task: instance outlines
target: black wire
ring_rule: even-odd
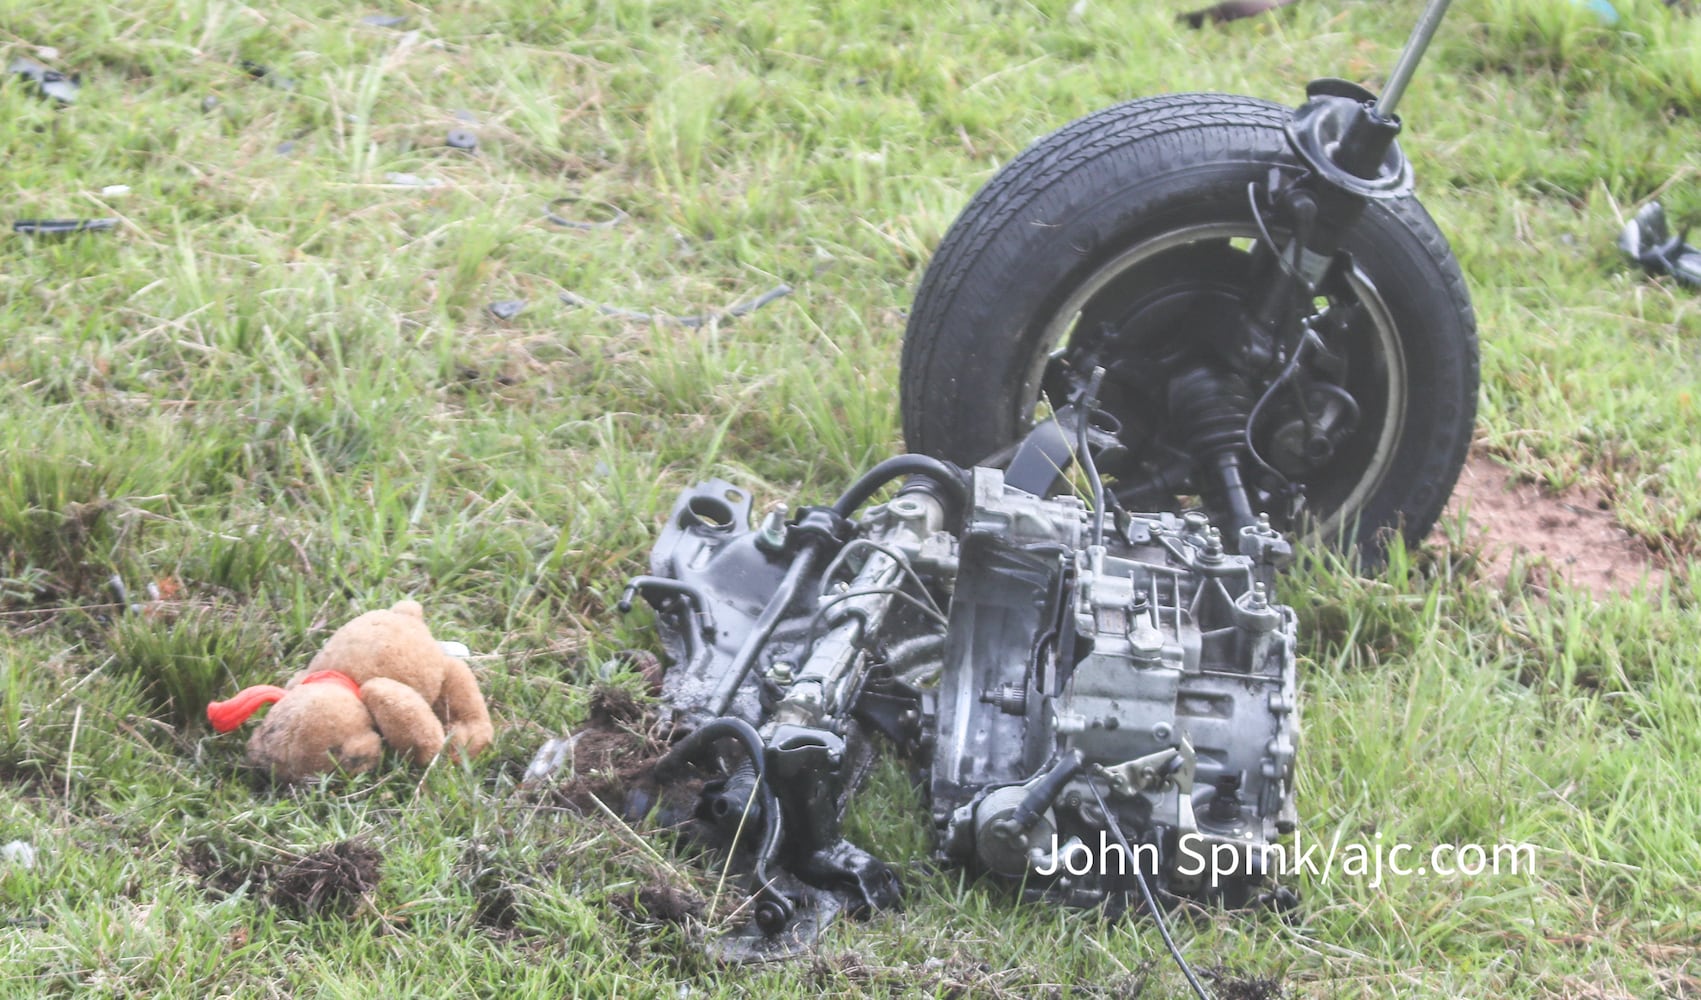
[[[929,607],[923,601],[895,587],[875,588],[871,587],[843,592],[824,600],[810,621],[805,640],[805,648],[811,647],[816,640],[817,630],[823,623],[826,612],[838,603],[855,598],[867,596],[886,596],[904,601],[940,625],[948,627],[949,620],[942,612]],[[859,609],[852,609],[847,613],[862,616],[866,628],[866,618]]]
[[[1175,943],[1144,873],[1136,862],[1134,868],[1135,877],[1143,898],[1163,941],[1187,982],[1200,1000],[1211,1000],[1210,996]],[[1095,782],[1089,779],[1087,784],[1105,818],[1107,826],[1126,857],[1132,860],[1136,857],[1113,813],[1108,807],[1099,791]]]

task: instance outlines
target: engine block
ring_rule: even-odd
[[[893,905],[899,892],[894,872],[841,837],[839,819],[866,771],[875,732],[907,751],[929,799],[939,858],[1012,882],[1025,892],[1077,905],[1120,904],[1139,877],[1169,893],[1243,903],[1260,891],[1264,848],[1294,827],[1293,776],[1297,725],[1294,613],[1270,600],[1276,573],[1292,559],[1289,544],[1263,522],[1243,528],[1230,547],[1202,513],[1098,515],[1073,494],[1041,495],[1009,484],[998,468],[961,471],[912,455],[880,465],[830,507],[772,508],[754,525],[749,494],[720,480],[703,483],[682,494],[652,554],[651,574],[632,580],[621,607],[640,594],[654,607],[671,664],[661,686],[663,707],[681,739],[656,769],[663,776],[689,761],[720,774],[703,785],[695,814],[749,852],[759,897],[751,940],[772,942],[808,915]],[[888,502],[859,510],[882,485],[903,477],[906,482]]]

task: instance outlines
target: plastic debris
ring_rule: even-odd
[[[1657,202],[1650,202],[1642,207],[1620,233],[1617,243],[1623,251],[1652,274],[1669,275],[1686,285],[1701,286],[1701,251],[1685,242],[1686,231],[1671,237],[1663,206]]]
[[[360,18],[361,23],[370,26],[384,28],[391,28],[398,27],[406,23],[408,19],[404,16],[398,15],[371,14]]]
[[[101,196],[106,197],[118,197],[127,195],[131,193],[131,188],[127,185],[117,184],[119,185],[109,185],[102,188],[100,192]]]
[[[471,656],[470,648],[462,642],[450,640],[441,640],[437,643],[446,655],[460,659],[466,659]]]
[[[750,301],[739,303],[720,311],[684,316],[678,316],[660,313],[649,313],[591,302],[569,291],[561,292],[559,298],[568,305],[593,309],[603,315],[638,322],[662,324],[672,324],[694,328],[703,326],[722,319],[734,319],[751,313],[780,298],[790,294],[793,290],[790,285],[781,284]]]
[[[445,144],[453,148],[471,151],[476,151],[478,144],[477,136],[471,130],[458,128],[448,131]]]
[[[23,841],[15,840],[0,846],[0,861],[10,864],[17,864],[26,869],[34,867],[36,860],[36,852],[31,845]]]
[[[563,227],[584,230],[595,230],[612,228],[627,218],[627,214],[617,206],[606,202],[583,199],[573,196],[567,196],[551,200],[545,214],[548,221]],[[571,205],[585,205],[609,214],[606,219],[580,219],[560,214],[556,209]]]
[[[1209,7],[1177,15],[1177,20],[1195,29],[1203,27],[1207,23],[1218,24],[1250,17],[1293,4],[1298,0],[1225,0]]]
[[[1577,5],[1585,7],[1603,26],[1610,27],[1617,26],[1621,20],[1620,13],[1609,0],[1573,0]]]
[[[218,96],[209,95],[203,98],[200,105],[203,113],[210,112],[218,107],[220,102]]]
[[[277,74],[268,66],[249,60],[242,60],[238,65],[252,77],[262,81],[275,89],[286,91],[294,91],[297,87],[296,80]]]
[[[13,221],[12,228],[14,232],[27,235],[44,236],[61,236],[83,232],[107,231],[116,228],[119,222],[118,218],[81,219],[29,219]]]
[[[522,788],[533,788],[547,781],[571,760],[573,748],[572,738],[556,737],[548,740],[540,747],[527,767],[520,783]]]
[[[287,140],[278,144],[275,151],[280,156],[288,155],[294,151],[296,144],[294,140]]]
[[[522,299],[503,300],[490,303],[487,307],[490,313],[501,320],[511,320],[522,312],[528,306],[528,300]]]
[[[12,59],[7,71],[36,84],[36,92],[43,98],[55,100],[62,104],[72,104],[80,85],[80,77],[76,75],[69,76],[26,58],[20,57]]]

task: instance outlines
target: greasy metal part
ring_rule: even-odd
[[[724,944],[722,953],[753,958],[789,952],[834,914],[895,907],[900,892],[894,870],[844,839],[839,821],[872,756],[868,733],[880,732],[911,754],[926,778],[941,859],[965,864],[1072,905],[1097,905],[1135,891],[1126,871],[1080,871],[1059,859],[1129,830],[1153,857],[1148,874],[1165,891],[1239,903],[1253,898],[1262,872],[1250,863],[1216,878],[1183,876],[1173,846],[1183,836],[1251,856],[1293,827],[1292,770],[1297,731],[1293,612],[1269,601],[1275,574],[1291,560],[1291,547],[1263,518],[1229,525],[1236,552],[1207,516],[1096,511],[1064,489],[1070,465],[1097,479],[1089,453],[1113,435],[1091,435],[1066,411],[1019,450],[1022,481],[1042,492],[1016,488],[996,469],[957,470],[904,457],[880,464],[830,507],[773,508],[753,527],[749,495],[721,481],[706,482],[683,493],[656,545],[649,574],[632,581],[623,597],[648,600],[673,663],[663,678],[662,704],[686,735],[655,772],[666,781],[687,761],[721,770],[702,783],[693,816],[723,842],[760,830],[760,844],[730,844],[733,860],[751,873],[752,926]],[[882,486],[912,476],[886,503],[866,506]],[[709,750],[733,737],[744,749],[730,760]],[[1095,806],[1096,782],[1109,783],[1109,813]]]

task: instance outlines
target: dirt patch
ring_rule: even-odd
[[[662,883],[656,883],[639,889],[630,895],[617,896],[609,901],[616,910],[631,919],[654,921],[678,925],[701,917],[705,907],[704,900],[697,894]]]
[[[851,992],[868,995],[927,996],[997,1000],[1132,1000],[1147,996],[1154,965],[1143,961],[1132,971],[1097,982],[1080,982],[1065,986],[1055,982],[1054,977],[1027,966],[1000,967],[962,955],[936,956],[917,962],[881,965],[854,954],[816,956],[811,969],[813,986],[825,996]]]
[[[324,848],[302,857],[281,870],[273,877],[271,895],[274,904],[299,916],[322,914],[348,915],[375,890],[379,882],[382,854],[377,849],[356,841],[345,841]]]
[[[1653,553],[1614,520],[1607,498],[1595,491],[1574,489],[1558,495],[1548,493],[1535,484],[1520,482],[1512,472],[1484,455],[1473,453],[1468,460],[1443,519],[1443,527],[1459,523],[1462,511],[1467,529],[1463,543],[1477,552],[1488,578],[1504,588],[1515,562],[1525,567],[1530,582],[1542,588],[1555,576],[1600,598],[1629,593],[1645,582],[1656,587],[1666,578]]]

